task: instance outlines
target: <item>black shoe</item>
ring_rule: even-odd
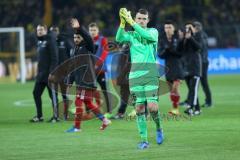
[[[40,118],[36,116],[33,117],[33,118],[29,120],[31,123],[43,122],[44,121],[43,117],[40,117]]]
[[[60,121],[60,119],[55,117],[51,117],[47,122],[51,123],[55,123]]]
[[[212,107],[212,104],[210,103],[206,103],[201,106],[202,107],[207,107],[205,108],[209,107]]]
[[[184,113],[188,114],[189,116],[193,116],[194,113],[192,108],[189,108],[185,110]]]

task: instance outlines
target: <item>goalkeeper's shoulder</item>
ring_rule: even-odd
[[[154,33],[158,34],[158,30],[155,28],[148,28],[148,31],[150,31]]]
[[[148,32],[149,34],[152,38],[152,40],[157,41],[158,40],[159,34],[158,30],[155,28],[148,28]]]

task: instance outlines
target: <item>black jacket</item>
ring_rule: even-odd
[[[175,36],[173,36],[171,42],[167,39],[166,35],[164,35],[162,39],[160,41],[160,49],[159,56],[161,59],[165,59],[165,65],[166,65],[165,69],[166,77],[167,81],[172,81],[176,80],[183,79],[183,66],[181,60],[181,52],[177,51],[178,42],[178,38]]]
[[[96,78],[94,66],[95,66],[94,55],[94,45],[93,41],[91,37],[86,30],[82,27],[80,27],[76,32],[82,36],[83,40],[80,44],[81,45],[76,46],[72,49],[71,54],[76,59],[74,64],[76,69],[73,73],[74,75],[74,80],[77,86],[83,88],[87,88],[92,89],[96,88]]]
[[[206,33],[207,32],[201,31],[200,33],[202,37],[203,41],[203,44],[201,52],[202,60],[203,63],[208,63],[208,39],[207,41],[208,37]]]
[[[70,41],[66,35],[60,34],[59,34],[57,38],[58,55],[59,60],[58,63],[59,64],[63,63],[66,60],[70,58],[70,51],[72,47],[73,49],[73,45]]]
[[[51,72],[57,67],[58,63],[58,52],[57,48],[56,41],[53,37],[49,35],[46,35],[42,37],[38,37],[37,50],[38,67],[36,79],[39,82],[48,82],[48,77]]]
[[[178,51],[182,52],[183,54],[184,68],[185,72],[185,76],[201,76],[202,72],[201,66],[202,64],[202,59],[200,54],[202,49],[203,40],[201,34],[198,32],[190,37],[189,39],[183,38],[185,39],[180,40],[178,47]]]

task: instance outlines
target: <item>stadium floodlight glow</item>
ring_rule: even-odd
[[[0,28],[0,33],[16,32],[19,33],[19,40],[20,46],[19,44],[20,58],[20,73],[21,83],[25,83],[26,81],[26,72],[25,55],[25,43],[24,32],[24,28],[22,27],[8,27],[6,28]]]

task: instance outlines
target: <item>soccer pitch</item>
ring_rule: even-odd
[[[32,124],[27,121],[35,115],[32,93],[33,83],[24,84],[26,85],[5,83],[0,84],[0,160],[96,160],[168,160],[226,160],[240,160],[240,75],[225,75],[223,76],[215,75],[209,77],[213,97],[214,107],[210,108],[203,108],[202,116],[193,117],[191,120],[182,118],[177,120],[167,119],[163,119],[165,140],[162,145],[155,144],[155,127],[152,121],[148,122],[148,128],[150,148],[145,150],[137,150],[137,144],[140,139],[137,131],[136,122],[133,120],[113,120],[112,125],[103,132],[99,131],[100,122],[96,119],[88,121],[84,121],[82,125],[82,132],[78,133],[65,133],[64,131],[74,123],[70,122],[62,122],[53,124],[45,122],[38,124]],[[43,97],[43,110],[45,121],[51,116],[51,112],[50,101],[46,90]],[[161,113],[167,113],[171,106],[168,95],[160,96],[160,107]],[[186,97],[186,87],[184,83],[181,87],[182,99]],[[200,102],[203,103],[203,94],[200,87]],[[131,111],[132,107],[127,110]],[[181,111],[185,110],[181,107]]]

